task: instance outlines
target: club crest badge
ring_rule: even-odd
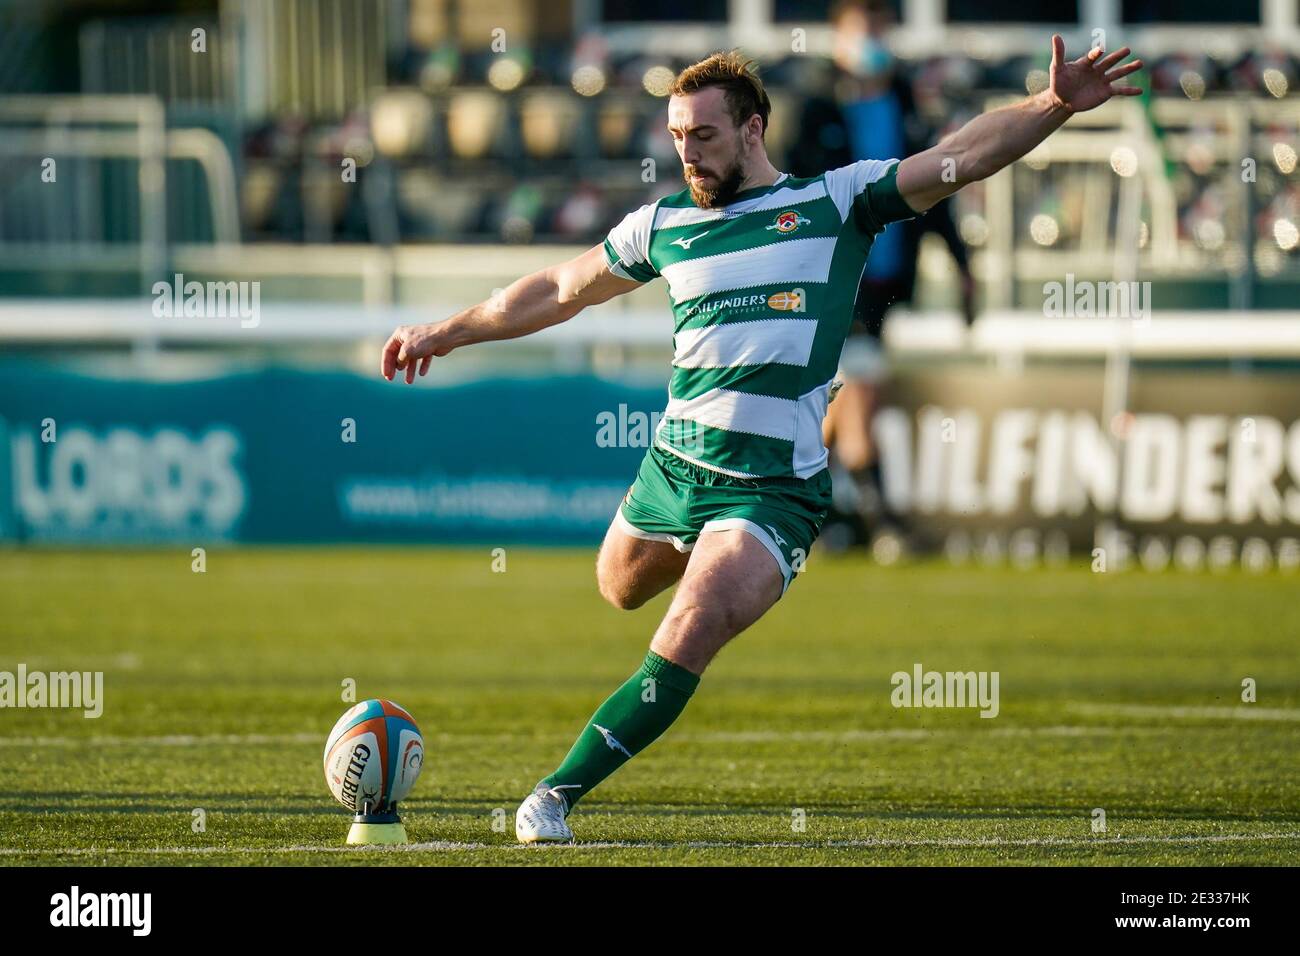
[[[794,210],[787,210],[778,214],[772,224],[765,228],[769,230],[775,230],[781,234],[788,234],[797,230],[800,225],[810,224],[810,219],[802,216]]]

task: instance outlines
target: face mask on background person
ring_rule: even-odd
[[[889,48],[875,37],[865,35],[856,41],[856,55],[850,59],[850,65],[853,72],[862,77],[876,77],[888,72],[892,68],[893,58]]]

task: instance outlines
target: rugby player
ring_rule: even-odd
[[[521,278],[495,297],[440,322],[398,328],[384,346],[380,367],[389,381],[400,371],[408,385],[433,362],[462,346],[532,334],[662,276],[674,316],[674,356],[667,408],[634,482],[615,515],[596,557],[599,592],[618,609],[635,609],[676,582],[678,586],[640,667],[595,711],[558,767],[541,780],[516,811],[516,834],[521,843],[573,840],[567,815],[599,783],[659,737],[680,716],[714,655],[779,601],[805,560],[829,508],[830,482],[822,426],[872,239],[890,222],[917,216],[969,183],[985,179],[1032,150],[1074,114],[1141,90],[1117,82],[1142,67],[1126,47],[1108,55],[1098,48],[1066,61],[1064,40],[1055,35],[1048,89],[1021,102],[979,115],[932,148],[900,160],[864,160],[808,178],[795,178],[775,168],[764,145],[771,104],[751,63],[734,51],[714,54],[682,71],[671,88],[667,124],[682,163],[686,189],[629,213],[601,244],[566,262]]]

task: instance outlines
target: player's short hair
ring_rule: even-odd
[[[743,125],[755,114],[759,115],[765,134],[771,109],[771,102],[758,75],[756,63],[736,50],[717,52],[683,70],[676,78],[670,90],[670,95],[685,95],[710,87],[717,87],[724,90],[724,99],[729,114],[737,126]]]

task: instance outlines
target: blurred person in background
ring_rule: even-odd
[[[950,198],[945,198],[922,217],[891,223],[876,240],[860,281],[851,333],[843,354],[840,378],[844,383],[826,417],[825,440],[841,467],[851,475],[856,494],[840,500],[856,503],[856,516],[841,511],[841,520],[857,527],[857,534],[903,530],[902,520],[890,510],[882,491],[877,451],[870,430],[887,370],[880,342],[884,318],[895,303],[912,301],[921,239],[930,230],[942,237],[960,272],[962,309],[968,327],[974,319],[974,284],[967,252],[956,228]],[[831,73],[824,92],[804,102],[790,164],[795,175],[805,176],[860,160],[912,155],[934,144],[939,137],[917,110],[912,78],[893,57],[886,40],[895,20],[889,0],[839,0],[830,8],[833,33]]]

